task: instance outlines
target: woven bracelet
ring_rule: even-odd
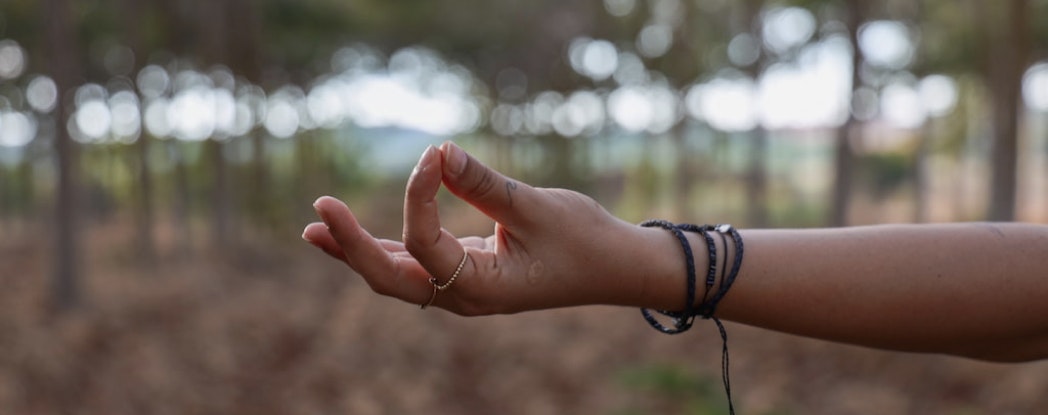
[[[676,236],[684,252],[686,267],[686,303],[683,311],[678,312],[661,310],[656,311],[661,314],[673,318],[674,327],[666,327],[657,320],[648,309],[641,309],[642,314],[649,325],[661,332],[668,334],[678,334],[690,329],[696,316],[713,320],[717,327],[722,339],[722,378],[729,407],[729,414],[735,414],[730,384],[729,359],[726,330],[722,322],[714,315],[718,304],[725,296],[734,282],[741,268],[744,250],[744,244],[740,233],[731,224],[705,225],[684,224],[678,225],[662,220],[651,220],[641,223],[645,227],[658,227],[668,230]],[[695,299],[696,281],[694,258],[689,242],[683,232],[701,233],[706,242],[709,255],[708,269],[702,301],[696,308],[694,303]],[[709,292],[715,283],[717,266],[717,247],[710,232],[715,232],[719,235],[725,250],[723,263],[721,267],[721,281],[713,296],[707,299]],[[729,252],[726,235],[730,235],[734,248],[734,252]],[[732,267],[728,269],[728,254],[733,254]]]

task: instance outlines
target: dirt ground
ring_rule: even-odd
[[[298,242],[256,242],[221,255],[197,253],[185,258],[168,255],[149,266],[134,261],[125,241],[130,233],[93,230],[86,259],[85,302],[70,314],[49,312],[46,296],[50,266],[42,238],[27,231],[0,244],[0,414],[614,414],[727,414],[720,377],[720,340],[713,323],[703,322],[685,335],[666,336],[649,329],[635,309],[596,307],[467,319],[377,296],[345,268]],[[1048,362],[1009,365],[991,364],[950,357],[877,351],[784,335],[728,323],[732,388],[738,414],[1035,414],[1048,409]]]

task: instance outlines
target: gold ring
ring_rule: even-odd
[[[461,272],[465,264],[468,257],[468,252],[464,251],[462,258],[449,280],[445,284],[440,284],[436,278],[437,277],[432,277],[428,280],[433,286],[433,290],[429,299],[426,303],[421,305],[421,309],[424,309],[431,305],[435,299],[438,291],[443,291],[450,287],[455,281]]]

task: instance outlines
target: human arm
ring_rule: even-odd
[[[1048,243],[1048,227],[1011,224],[962,224],[893,226],[812,230],[742,230],[746,245],[744,262],[735,284],[719,306],[717,315],[724,319],[790,333],[881,348],[962,355],[991,360],[1029,360],[1048,357]],[[470,255],[456,284],[437,296],[433,305],[467,316],[589,304],[606,304],[680,310],[684,304],[684,269],[680,246],[668,231],[638,227],[615,218],[588,197],[567,190],[534,188],[499,175],[449,143],[425,153],[410,178],[405,198],[405,229],[402,241],[374,239],[360,226],[346,206],[333,198],[320,198],[315,205],[324,223],[309,224],[302,237],[358,271],[376,292],[423,305],[433,293],[430,275],[445,283],[466,249]],[[487,238],[469,237],[458,239],[440,227],[435,196],[441,184],[496,221],[496,232]],[[705,242],[694,236],[690,237],[699,269],[703,269]]]
[[[743,230],[747,248],[743,272],[718,311],[721,318],[795,334],[886,349],[953,354],[988,360],[1007,361],[1030,360],[1048,357],[1048,226],[996,223],[922,225],[888,225],[831,229],[797,230]]]

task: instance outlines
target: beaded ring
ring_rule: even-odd
[[[431,305],[435,299],[438,291],[443,291],[450,287],[456,280],[464,266],[468,257],[468,252],[464,251],[463,257],[450,278],[446,283],[442,284],[439,283],[436,277],[432,277],[428,280],[433,286],[433,290],[429,299],[426,303],[421,305],[420,309],[424,309]]]

